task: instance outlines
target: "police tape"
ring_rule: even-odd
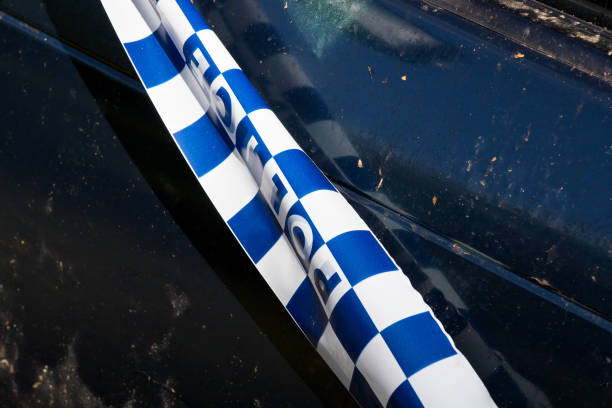
[[[302,331],[341,381],[362,406],[417,407],[490,407],[495,405],[481,381],[417,291],[355,211],[307,156],[264,102],[221,42],[188,0],[101,0],[111,22],[156,109],[204,190],[247,254]]]

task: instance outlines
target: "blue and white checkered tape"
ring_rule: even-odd
[[[204,190],[247,254],[300,328],[341,381],[362,406],[413,407],[490,407],[495,405],[481,381],[418,293],[363,221],[302,150],[267,106],[221,42],[188,0],[101,0],[114,28],[159,114]]]

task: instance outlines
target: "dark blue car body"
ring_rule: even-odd
[[[536,2],[472,1],[291,1],[221,0],[194,2],[283,124],[362,216],[420,292],[484,382],[497,404],[503,407],[607,407],[612,403],[612,35],[607,31]],[[355,404],[282,309],[199,188],[138,82],[98,1],[26,3],[0,0],[0,81],[2,85],[0,145],[0,339],[0,398],[5,406],[58,405],[217,406],[351,406]]]

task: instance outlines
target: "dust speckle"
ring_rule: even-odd
[[[371,79],[374,79],[374,72],[373,68],[369,65],[367,66],[368,72],[369,74]]]
[[[581,112],[583,108],[584,104],[582,103],[581,103],[577,106],[576,111],[576,115],[579,115]]]
[[[550,248],[545,251],[545,252],[547,255],[546,263],[553,263],[559,256],[558,252],[557,247],[556,245],[552,245]]]
[[[174,313],[176,317],[180,317],[187,309],[190,305],[190,301],[188,297],[185,293],[179,293],[176,288],[170,285],[166,285],[166,291],[172,307]]]
[[[5,358],[4,358],[0,360],[0,369],[6,370],[9,369],[10,365],[9,361]]]

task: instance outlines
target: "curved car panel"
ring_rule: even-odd
[[[362,2],[394,16],[401,33],[414,33],[414,42],[388,45],[388,37],[357,15],[346,17],[340,5],[323,15],[293,2],[276,2],[218,1],[214,4],[196,2],[267,101],[327,174],[349,188],[346,193],[427,300],[463,352],[468,356],[500,405],[606,406],[611,363],[605,345],[609,343],[609,219],[609,145],[609,86],[507,40],[493,32],[421,2]],[[208,236],[180,214],[186,207],[176,193],[190,184],[169,170],[158,171],[133,134],[162,132],[130,106],[149,106],[139,98],[127,100],[121,84],[110,87],[104,77],[79,70],[89,88],[116,127],[119,138],[164,203],[181,226],[200,249],[216,267],[214,271],[227,279],[226,265],[210,254]],[[326,400],[342,395],[341,387],[329,393],[320,380],[323,370],[313,374],[308,361],[296,361],[292,348],[297,339],[286,344],[266,318],[255,319],[319,398]],[[42,3],[41,19],[50,17],[56,33],[107,62],[121,50],[88,45],[87,35],[75,36],[74,20],[62,18],[62,2]],[[252,303],[250,291],[240,282],[230,286],[252,315],[259,313],[261,299]],[[175,388],[197,402],[198,387],[180,375]],[[92,392],[108,397],[111,389],[118,390],[117,402],[130,393],[110,382]],[[30,133],[54,134],[66,131],[59,125],[52,130],[32,121]],[[295,24],[300,18],[321,32],[321,41]],[[425,224],[428,237],[449,237],[445,245],[414,231]],[[238,399],[258,394],[255,388],[240,392],[230,387]],[[79,2],[78,9],[97,10],[98,2]],[[47,350],[41,354],[32,353],[31,361],[50,361]],[[33,298],[30,303],[7,301],[16,312],[21,305],[38,305]],[[28,174],[13,164],[2,174]],[[82,367],[96,367],[83,358],[88,347],[81,345]],[[59,309],[48,320],[62,328]],[[164,152],[157,157],[171,157],[168,148],[150,147]],[[583,311],[582,315],[570,312],[565,303]],[[27,7],[4,0],[0,6]],[[281,82],[277,72],[293,72]],[[17,50],[6,61],[20,61]],[[49,266],[43,263],[32,270],[47,271]],[[11,123],[10,132],[27,129]],[[19,83],[27,84],[32,78],[24,74]],[[491,272],[494,265],[510,275]],[[24,66],[36,66],[34,56]],[[37,332],[24,331],[27,340]],[[120,117],[142,117],[130,122]],[[17,293],[14,285],[4,293]],[[149,361],[145,351],[139,358]]]

